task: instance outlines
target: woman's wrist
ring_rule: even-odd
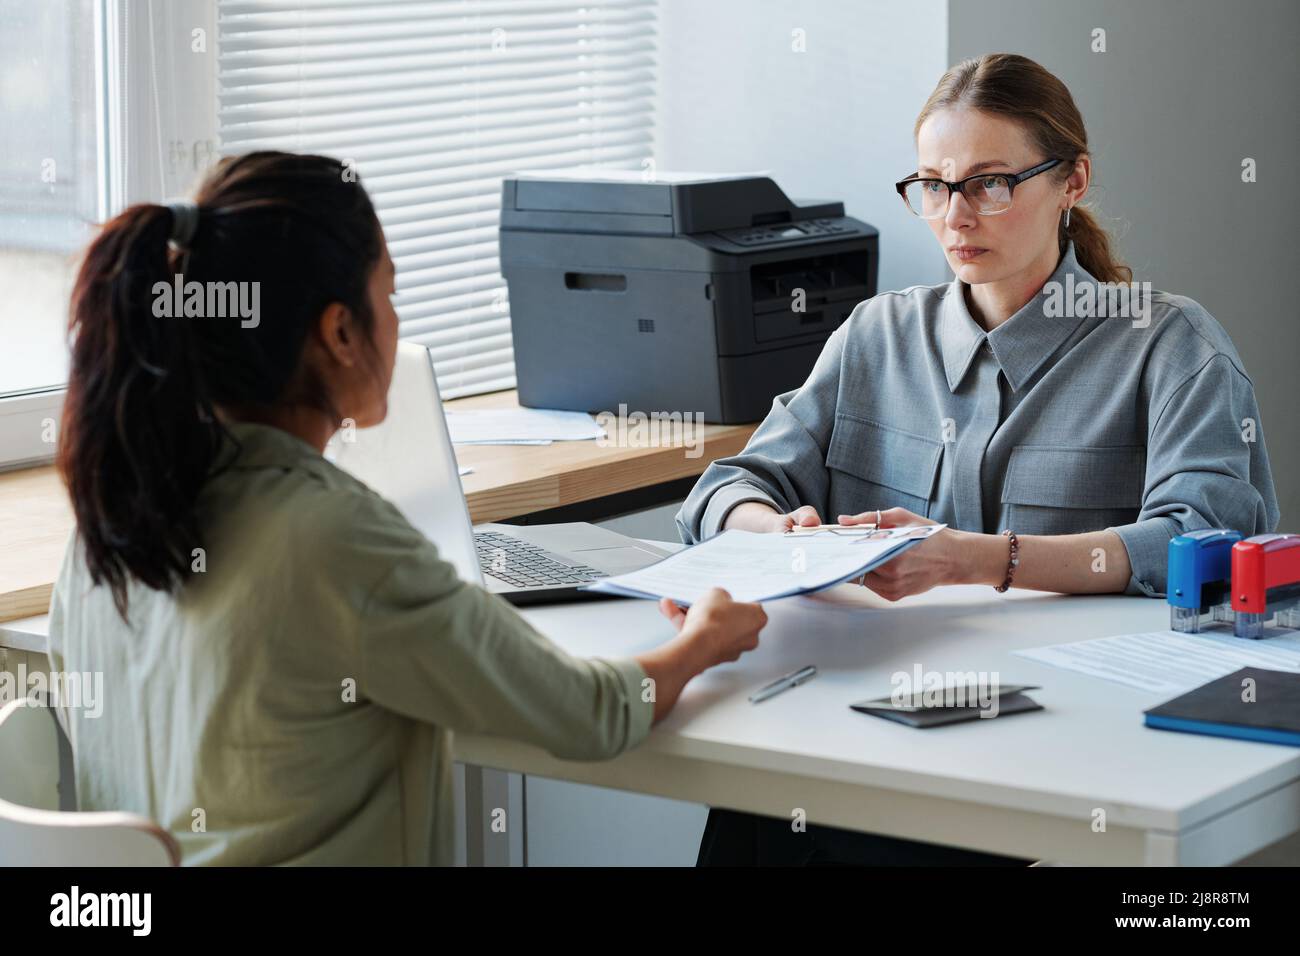
[[[1009,542],[1005,536],[961,531],[954,531],[956,538],[955,558],[957,565],[951,583],[981,584],[997,587],[1005,581],[1009,559]]]
[[[635,658],[653,683],[654,703],[654,722],[659,720],[670,712],[686,683],[705,668],[698,664],[699,654],[688,634],[684,637],[680,635],[664,645]]]
[[[708,649],[707,642],[702,640],[699,626],[687,623],[677,637],[664,648],[668,651],[670,664],[674,675],[683,687],[690,679],[709,668],[712,664],[707,655]]]
[[[764,532],[770,530],[779,521],[783,520],[781,513],[766,503],[755,501],[746,501],[734,506],[724,519],[721,530],[733,529]]]

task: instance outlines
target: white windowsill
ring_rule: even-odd
[[[64,388],[0,399],[0,470],[9,470],[48,463],[53,460],[57,446],[57,438],[65,392]]]

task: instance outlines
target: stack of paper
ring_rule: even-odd
[[[766,601],[823,590],[873,570],[943,528],[942,524],[889,529],[869,534],[848,535],[829,533],[807,536],[768,534],[731,530],[639,570],[599,580],[586,589],[632,597],[649,598],[669,597],[678,604],[689,605],[713,587],[723,588],[737,601]]]
[[[525,408],[509,408],[471,411],[446,412],[446,419],[452,442],[458,444],[549,444],[554,441],[591,440],[605,437],[606,433],[589,414],[583,412]]]

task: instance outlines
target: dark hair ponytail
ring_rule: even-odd
[[[169,592],[190,573],[194,549],[202,546],[195,506],[202,486],[223,463],[217,460],[228,438],[217,414],[219,406],[263,407],[300,402],[329,410],[328,391],[301,362],[304,342],[326,306],[337,301],[348,307],[363,332],[370,334],[373,319],[368,306],[368,279],[382,252],[382,238],[373,206],[354,175],[336,159],[265,152],[221,160],[197,190],[198,226],[184,250],[169,247],[175,215],[168,206],[134,205],[107,223],[85,253],[71,298],[71,368],[60,436],[59,465],[69,491],[92,582],[108,584],[120,613],[126,616],[128,579]],[[180,271],[186,283],[258,283],[260,320],[155,314],[157,284],[171,285]]]

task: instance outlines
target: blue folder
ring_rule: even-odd
[[[1248,667],[1212,681],[1145,712],[1145,724],[1151,728],[1300,747],[1300,674]]]

